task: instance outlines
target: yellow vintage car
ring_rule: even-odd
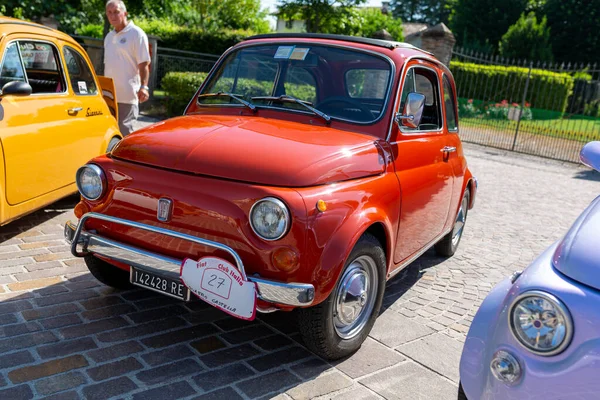
[[[114,87],[111,79],[97,76],[84,49],[71,37],[59,31],[40,25],[10,18],[0,17],[0,226],[77,191],[75,177],[77,169],[91,158],[107,152],[122,138],[116,119],[117,111]]]

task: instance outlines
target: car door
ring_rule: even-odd
[[[32,35],[10,35],[4,42],[2,62],[0,69],[0,82],[4,84],[14,79],[25,80],[32,88],[32,94],[24,97],[8,96],[2,99],[3,118],[0,122],[0,132],[5,158],[6,200],[11,205],[16,205],[36,198],[72,183],[74,179],[74,173],[72,156],[76,151],[73,144],[83,132],[75,130],[72,122],[76,115],[72,110],[79,106],[68,90],[57,43],[49,38]]]
[[[394,154],[395,169],[401,187],[402,195],[400,219],[394,257],[394,262],[399,263],[415,255],[442,235],[447,221],[453,186],[453,170],[448,161],[448,135],[444,128],[440,79],[441,74],[434,64],[416,59],[407,66],[403,83],[399,112],[403,111],[405,101],[410,91],[425,94],[425,106],[420,125],[416,128],[394,126],[391,143]]]

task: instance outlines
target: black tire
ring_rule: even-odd
[[[129,289],[133,286],[130,282],[129,273],[125,271],[91,255],[86,255],[84,260],[91,274],[99,281],[108,286],[118,289]]]
[[[359,349],[371,330],[379,313],[385,288],[386,266],[386,258],[380,242],[372,235],[364,234],[356,244],[347,260],[336,286],[325,301],[315,306],[297,310],[298,326],[305,344],[309,350],[322,357],[329,360],[335,360],[350,355]],[[365,261],[372,266],[364,270],[376,271],[377,277],[371,279],[377,283],[377,287],[368,287],[369,291],[373,293],[372,299],[368,297],[357,296],[360,307],[356,320],[366,321],[359,324],[359,328],[351,332],[348,339],[341,337],[335,321],[339,321],[335,306],[338,290],[340,290],[343,279],[347,276],[358,276],[356,266]],[[355,306],[352,315],[356,312]],[[372,310],[368,311],[372,305]]]
[[[468,400],[464,391],[461,383],[459,381],[459,387],[458,391],[457,400]]]
[[[109,142],[108,146],[107,147],[106,153],[110,153],[112,150],[121,139],[122,138],[117,137],[113,137]]]
[[[464,193],[454,224],[453,229],[438,242],[434,247],[437,254],[441,256],[448,257],[453,256],[458,248],[464,231],[464,227],[466,223],[468,212],[468,207],[470,203],[470,190],[467,188]],[[457,233],[457,224],[462,223],[462,226]]]

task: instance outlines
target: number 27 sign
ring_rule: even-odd
[[[226,260],[214,257],[205,257],[197,261],[189,259],[183,261],[180,271],[180,276],[182,281],[197,297],[235,317],[246,320],[251,320],[255,319],[256,303],[256,288],[254,283],[244,280],[238,269]]]

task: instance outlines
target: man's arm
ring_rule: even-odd
[[[149,92],[147,88],[149,79],[149,68],[150,62],[143,62],[138,65],[139,74],[141,81],[141,86],[138,92],[138,98],[140,103],[147,101],[149,97]]]

